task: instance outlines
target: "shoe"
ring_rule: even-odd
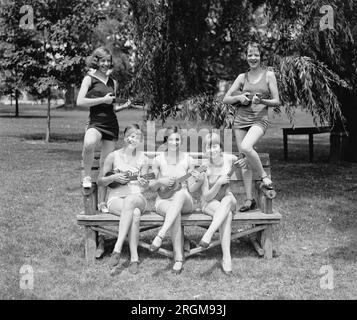
[[[204,242],[206,241],[201,240],[199,243],[199,246],[204,248],[208,248],[210,244],[211,243]]]
[[[120,261],[120,252],[113,252],[110,257],[109,262],[109,267],[112,268],[118,265]]]
[[[264,181],[263,180],[267,178],[270,180],[269,176],[266,174],[261,177],[261,181],[263,182],[263,186],[267,189],[269,190],[273,190],[274,189],[273,184],[272,182],[268,183],[264,183]]]
[[[222,260],[221,264],[220,264],[222,272],[226,275],[228,276],[232,276],[233,275],[233,271],[230,269],[228,269],[228,270],[224,268],[223,264],[224,264],[223,260]]]
[[[157,235],[156,236],[150,246],[150,251],[153,252],[154,252],[158,251],[162,244],[163,238],[161,236]],[[158,238],[160,243],[158,246],[157,246],[152,243]]]
[[[98,210],[102,213],[109,213],[109,210],[105,202],[102,202],[98,204]]]
[[[85,178],[84,176],[82,183],[82,187],[86,189],[90,189],[92,187],[92,183],[91,178],[90,176],[86,176]]]
[[[178,275],[182,272],[183,268],[183,261],[181,260],[175,260],[175,262],[173,266],[172,273],[176,275]],[[179,268],[175,268],[175,266],[177,266],[178,264]]]
[[[135,262],[130,262],[129,267],[129,272],[132,274],[136,274],[138,273],[138,269],[139,263],[138,261],[133,261]]]
[[[256,209],[257,205],[255,199],[246,199],[245,204],[238,210],[241,212],[245,212],[247,211]],[[249,203],[251,204],[248,204]]]

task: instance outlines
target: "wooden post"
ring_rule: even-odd
[[[309,158],[310,162],[313,162],[313,134],[311,133],[309,133]]]
[[[97,231],[93,231],[90,227],[86,226],[85,229],[85,256],[87,263],[94,263],[97,246],[97,241],[98,233]]]
[[[284,152],[284,160],[287,161],[288,159],[288,139],[287,134],[283,128],[283,136]]]
[[[264,252],[264,258],[271,259],[272,259],[273,255],[273,251],[272,234],[272,227],[271,225],[267,225],[265,230],[262,231],[260,240],[261,242],[261,247],[263,248]]]

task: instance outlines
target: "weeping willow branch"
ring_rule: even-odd
[[[305,56],[288,56],[280,59],[277,76],[279,92],[282,103],[286,108],[286,112],[291,122],[293,122],[293,117],[295,112],[296,106],[300,106],[302,109],[307,110],[313,117],[314,125],[322,124],[327,121],[332,127],[337,119],[343,119],[339,102],[334,90],[338,87],[350,88],[350,85],[336,74],[327,68],[322,62],[314,61],[310,58]]]

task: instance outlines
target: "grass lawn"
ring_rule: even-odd
[[[329,135],[325,134],[315,136],[314,164],[308,162],[308,137],[296,136],[289,138],[289,163],[283,160],[282,126],[291,126],[284,115],[271,117],[272,125],[257,147],[259,152],[269,152],[272,163],[272,175],[278,196],[275,201],[275,206],[283,216],[282,222],[275,230],[280,256],[269,261],[258,257],[253,248],[243,241],[233,241],[231,248],[233,259],[234,278],[227,278],[216,265],[221,257],[221,249],[217,247],[187,260],[182,274],[176,277],[170,273],[171,260],[139,248],[139,255],[142,261],[139,275],[133,276],[125,269],[115,277],[109,276],[108,259],[114,243],[109,241],[106,255],[93,266],[87,266],[84,260],[83,229],[76,224],[76,215],[83,210],[80,186],[80,167],[83,132],[88,115],[86,111],[69,111],[52,109],[52,126],[53,142],[47,145],[42,142],[46,128],[46,106],[20,106],[20,118],[13,118],[13,108],[0,105],[0,177],[2,184],[0,191],[0,299],[357,299],[357,221],[356,217],[357,183],[357,165],[349,163],[335,164],[328,163],[329,149]],[[21,276],[20,269],[22,265],[30,265],[34,272],[33,290],[22,290],[19,285]],[[121,132],[126,124],[142,120],[142,111],[126,110],[118,114]],[[323,275],[319,270],[326,265],[333,267],[333,289],[323,289],[320,285]],[[296,125],[311,125],[311,118],[298,110]],[[203,234],[201,230],[193,228],[188,232],[193,240],[198,241]],[[152,239],[154,233],[149,231],[142,236]],[[128,249],[125,245],[124,258],[128,259]],[[169,240],[165,240],[165,245],[170,246]]]

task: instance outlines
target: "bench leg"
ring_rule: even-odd
[[[272,227],[273,226],[269,225],[261,232],[261,236],[260,240],[262,249],[263,247],[264,253],[264,258],[271,259],[272,259],[273,255],[273,251],[272,232]]]
[[[285,133],[283,133],[283,137],[284,151],[284,160],[287,161],[288,159],[288,147],[287,134]]]
[[[309,161],[312,162],[313,162],[313,134],[309,134]]]
[[[89,227],[85,227],[85,257],[87,262],[90,263],[94,263],[95,259],[96,252],[97,246],[97,242],[98,232],[93,230]]]

